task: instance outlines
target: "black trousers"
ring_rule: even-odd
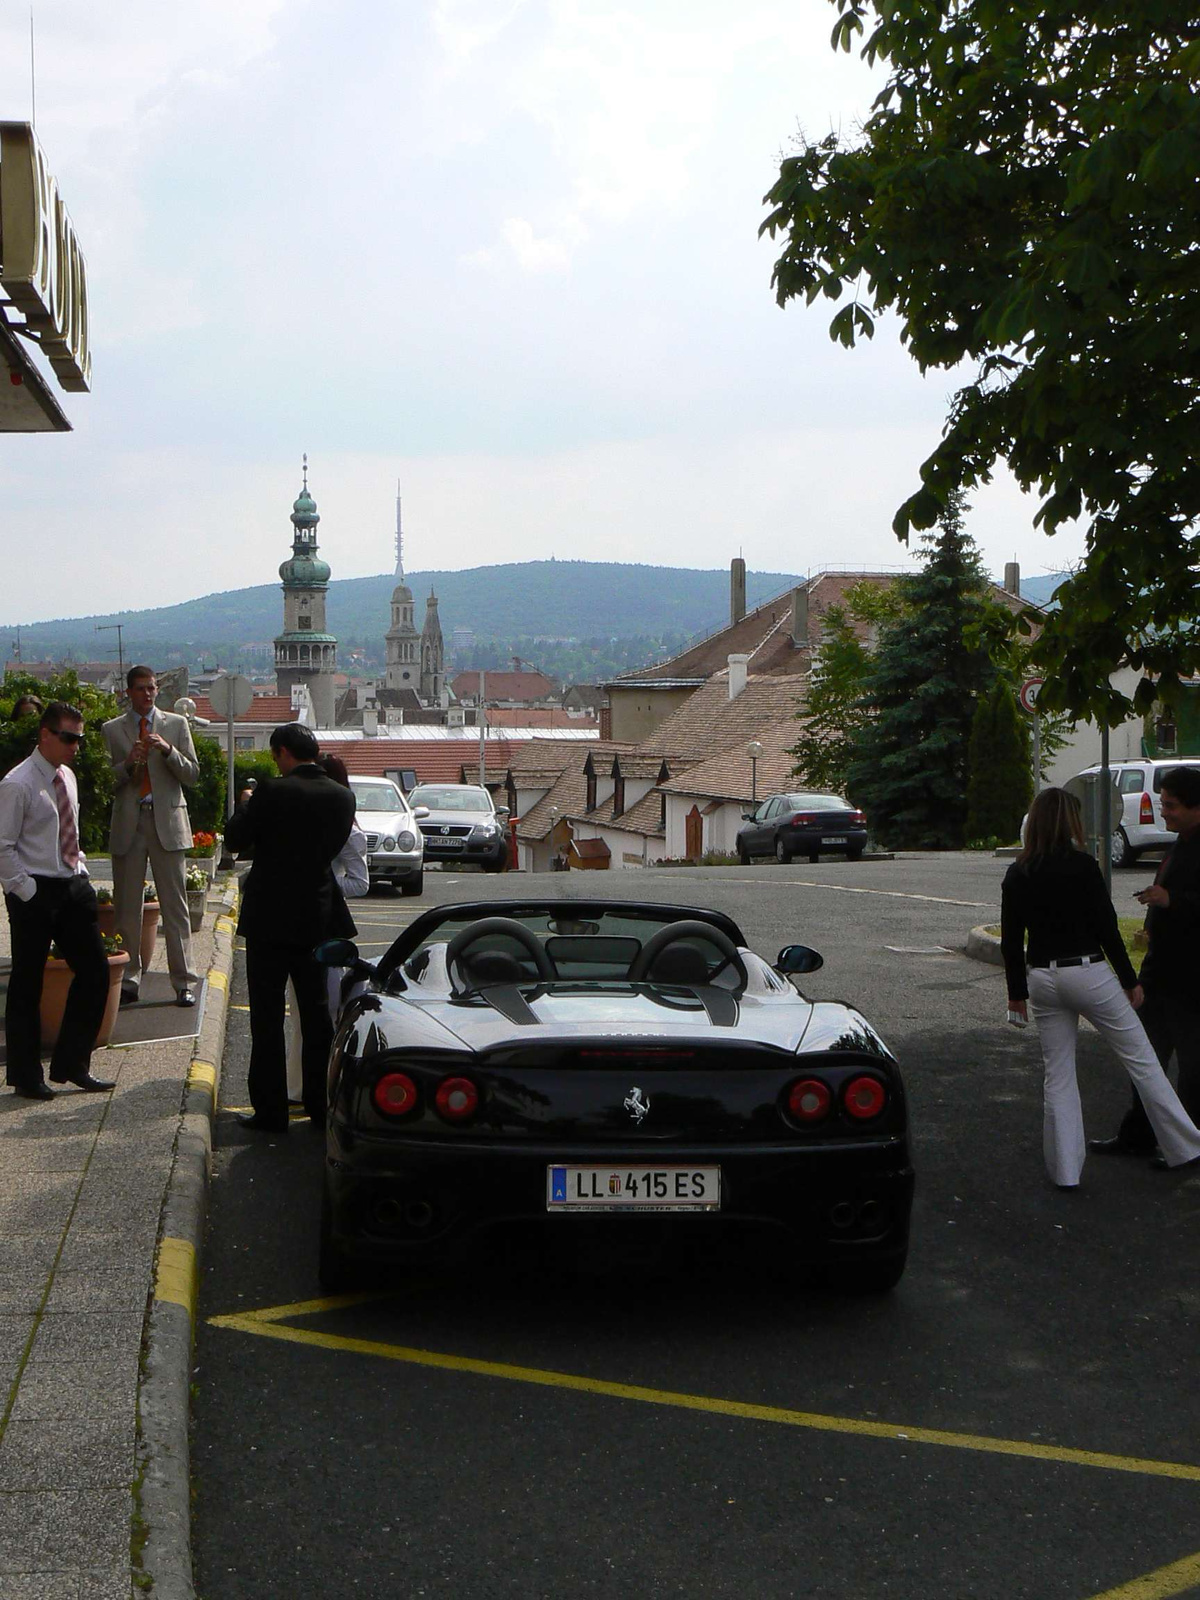
[[[1173,1055],[1178,1063],[1177,1093],[1184,1108],[1195,1123],[1200,1127],[1200,1010],[1190,995],[1186,1000],[1159,990],[1148,989],[1139,1016],[1156,1055],[1166,1073]],[[1119,1138],[1133,1149],[1152,1150],[1156,1140],[1135,1089],[1131,1107],[1120,1125]]]
[[[248,1079],[249,1097],[255,1113],[265,1120],[286,1124],[288,1116],[285,1023],[286,988],[289,978],[293,981],[300,1009],[303,1103],[311,1120],[321,1126],[325,1121],[327,1068],[334,1031],[327,1000],[326,969],[314,961],[312,947],[250,938],[245,942],[251,1030],[251,1049]]]
[[[37,892],[26,902],[9,893],[5,895],[13,949],[5,1013],[6,1079],[10,1087],[30,1087],[42,1081],[40,1022],[40,1005],[44,968],[53,941],[73,971],[60,1032],[51,1057],[51,1077],[60,1080],[88,1071],[93,1046],[103,1018],[109,987],[108,965],[98,929],[96,892],[85,875],[68,878],[36,877]]]

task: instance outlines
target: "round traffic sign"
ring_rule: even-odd
[[[1045,680],[1041,677],[1030,677],[1023,682],[1018,693],[1018,699],[1021,706],[1027,713],[1033,714],[1036,710],[1038,697]]]
[[[219,716],[238,718],[248,710],[252,702],[253,692],[250,680],[244,676],[223,674],[212,682],[209,692],[210,703]]]

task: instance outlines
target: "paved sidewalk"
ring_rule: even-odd
[[[203,929],[193,938],[198,967],[209,979],[200,1037],[113,1048],[94,1054],[94,1071],[118,1083],[112,1094],[92,1095],[66,1088],[51,1102],[27,1102],[0,1087],[0,1574],[0,1600],[127,1600],[150,1589],[161,1597],[191,1594],[188,1542],[187,1405],[196,1248],[203,1223],[209,1120],[224,1037],[236,879],[214,887]],[[0,958],[9,955],[8,923],[0,916]]]

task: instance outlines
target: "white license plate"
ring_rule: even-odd
[[[823,836],[822,843],[832,845],[843,845],[847,843],[847,836]]]
[[[720,1209],[720,1168],[716,1166],[692,1167],[676,1166],[550,1165],[547,1170],[547,1211],[554,1212],[640,1210],[645,1211],[698,1211]]]

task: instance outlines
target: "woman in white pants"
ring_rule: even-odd
[[[1116,915],[1097,863],[1085,850],[1079,803],[1063,789],[1042,790],[1030,808],[1022,852],[1005,876],[1002,889],[1002,942],[1010,1010],[1023,1020],[1031,1010],[1045,1065],[1043,1145],[1048,1175],[1062,1189],[1079,1185],[1086,1148],[1075,1061],[1078,1018],[1084,1015],[1118,1055],[1141,1100],[1169,1167],[1200,1158],[1200,1131],[1187,1115],[1157,1059],[1135,1011],[1143,996],[1120,936]]]
[[[330,865],[335,881],[346,900],[365,896],[369,889],[366,834],[355,822],[346,843]],[[293,985],[289,980],[288,1000],[291,1023],[287,1043],[287,1091],[290,1104],[302,1104],[301,1033],[299,1010]],[[335,1025],[340,1004],[340,991],[344,968],[330,968],[327,972],[329,1009]],[[317,763],[332,779],[350,788],[346,767],[339,757],[322,754]]]

